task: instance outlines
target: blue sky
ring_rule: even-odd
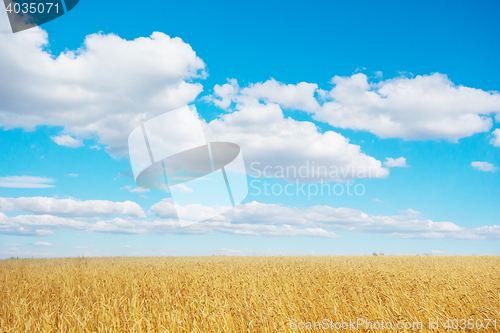
[[[498,82],[500,55],[498,5],[492,2],[322,2],[255,2],[251,4],[228,2],[151,2],[142,6],[126,1],[116,4],[82,0],[71,12],[38,28],[11,35],[4,11],[0,17],[0,185],[0,257],[135,255],[291,254],[370,254],[374,251],[389,254],[500,254],[499,188],[500,146],[500,98]],[[170,194],[160,190],[143,191],[134,184],[126,142],[129,133],[144,121],[186,104],[195,105],[211,139],[239,143],[249,174],[249,182],[262,190],[259,196],[253,186],[242,204],[217,219],[182,229],[167,215]],[[264,195],[264,181],[277,189],[289,185],[316,186],[318,179],[292,179],[258,178],[249,168],[253,161],[262,167],[299,166],[314,162],[317,166],[370,169],[379,175],[325,180],[331,186],[363,185],[364,195]]]

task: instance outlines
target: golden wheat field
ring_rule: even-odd
[[[354,256],[236,257],[217,256],[213,257],[141,257],[34,259],[9,259],[0,261],[0,332],[323,332],[382,332],[386,331],[409,332],[477,332],[500,332],[500,258],[477,256]],[[429,329],[429,321],[440,325]],[[365,325],[354,326],[362,319]]]

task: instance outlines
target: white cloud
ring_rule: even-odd
[[[116,35],[98,33],[87,36],[81,48],[64,52],[54,56],[47,51],[48,34],[39,27],[34,27],[27,34],[0,34],[0,77],[0,124],[6,129],[20,127],[31,129],[38,125],[64,126],[64,133],[80,139],[98,137],[99,144],[106,146],[107,151],[116,155],[126,155],[128,134],[143,121],[193,101],[202,90],[201,84],[192,82],[193,79],[205,77],[205,65],[188,44],[184,43],[180,38],[172,38],[160,32],[153,32],[150,37],[125,40]],[[8,27],[7,15],[0,15],[0,26]],[[75,145],[68,137],[59,138],[59,143]]]
[[[214,102],[214,104],[220,108],[225,109],[229,108],[232,102],[235,102],[237,96],[239,92],[239,87],[236,79],[229,79],[228,82],[230,83],[221,86],[217,84],[214,87],[214,95],[219,98],[213,98],[210,96],[205,96],[204,98],[205,100]]]
[[[272,225],[238,224],[238,225],[229,223],[219,222],[210,222],[202,224],[189,226],[190,229],[197,233],[218,232],[238,235],[255,236],[280,237],[295,237],[299,236],[306,237],[315,237],[336,238],[341,237],[335,233],[319,228],[297,228],[297,227],[285,224],[280,226]]]
[[[445,251],[437,250],[432,250],[429,252],[433,255],[446,255],[447,253]]]
[[[35,214],[48,214],[56,216],[79,217],[90,217],[116,215],[124,215],[134,217],[145,217],[145,213],[137,203],[129,201],[121,202],[115,202],[104,200],[88,200],[84,201],[71,198],[65,199],[60,199],[45,197],[32,197],[6,198],[0,197],[0,211],[4,212],[13,211],[20,211],[29,212]]]
[[[95,149],[99,151],[99,150],[103,149],[101,147],[97,145],[90,146],[91,149]]]
[[[472,162],[471,165],[474,169],[484,172],[495,172],[497,168],[492,164],[487,162],[486,162],[474,161],[476,162]]]
[[[490,141],[491,144],[496,147],[500,147],[500,128],[497,128],[491,133],[495,136]]]
[[[256,202],[253,202],[238,206],[212,219],[201,223],[193,224],[183,230],[197,233],[224,232],[253,235],[258,234],[256,230],[278,233],[300,235],[304,235],[309,232],[314,236],[337,237],[337,234],[329,234],[329,230],[384,234],[394,237],[405,238],[443,238],[476,239],[500,239],[500,226],[486,226],[473,229],[468,229],[449,222],[434,222],[421,216],[420,212],[410,209],[400,211],[401,215],[389,216],[381,216],[369,215],[358,210],[349,208],[335,208],[328,206],[312,206],[306,209],[298,209],[275,204],[264,204]],[[151,211],[161,218],[171,219],[175,217],[175,209],[171,199],[165,199],[152,206]],[[197,205],[188,205],[177,209],[185,209],[193,214],[195,220],[199,214],[212,217],[212,211],[206,212],[212,208]],[[175,228],[176,222],[167,222],[163,220],[159,220],[153,223],[158,227]],[[274,229],[270,226],[283,228]]]
[[[407,167],[406,160],[404,157],[401,157],[396,159],[392,158],[386,158],[386,161],[384,162],[384,166],[389,167]]]
[[[235,250],[223,248],[220,248],[214,251],[219,255],[235,255],[240,254],[243,252],[239,250]]]
[[[184,184],[177,184],[173,186],[171,186],[169,187],[171,191],[177,191],[181,193],[192,193],[193,191],[194,190],[188,187]]]
[[[138,227],[145,222],[141,221],[126,220],[118,218],[104,221],[100,220],[90,222],[49,215],[20,215],[13,217],[8,217],[4,214],[0,212],[0,234],[6,234],[30,236],[45,236],[53,234],[53,230],[76,230],[92,232],[137,233],[143,233],[148,230]]]
[[[127,185],[121,188],[123,190],[127,190],[132,193],[142,193],[149,192],[149,189],[147,189],[139,187],[132,187]]]
[[[343,181],[355,178],[382,178],[387,177],[389,173],[388,169],[382,167],[382,163],[374,158],[362,153],[360,146],[349,143],[348,139],[333,131],[319,132],[313,123],[284,117],[282,110],[278,104],[262,104],[251,94],[244,92],[236,94],[236,111],[225,114],[206,125],[206,136],[209,141],[221,141],[234,142],[240,146],[247,166],[247,172],[256,177],[268,166],[268,174],[275,176],[280,173],[280,168],[286,171],[274,178],[282,178],[293,181],[308,182],[330,181],[332,180]],[[235,80],[221,87],[212,98],[216,103],[227,105],[227,97],[217,95],[221,90],[230,91],[224,87],[231,86],[238,91]],[[306,168],[305,177],[297,174],[300,167]],[[265,93],[267,89],[259,88],[259,97]],[[270,85],[279,90],[279,84],[274,81]],[[286,173],[288,167],[295,167],[295,173],[292,168]],[[311,89],[300,85],[300,89]],[[288,96],[288,92],[283,92],[282,96]],[[285,85],[284,90],[291,89]],[[247,89],[257,89],[253,87]]]
[[[88,223],[86,226],[86,231],[91,232],[117,233],[138,234],[147,233],[148,231],[149,222],[145,221],[139,221],[127,219],[127,220],[120,218],[115,218],[110,220],[99,220],[94,223]]]
[[[133,248],[129,245],[124,245],[123,248],[129,248],[127,249]]]
[[[201,224],[192,225],[187,228],[180,228],[179,223],[170,219],[158,219],[150,221],[138,220],[127,220],[119,218],[115,218],[108,220],[100,220],[89,222],[48,215],[23,215],[12,217],[8,217],[4,214],[0,212],[0,234],[9,234],[31,236],[42,236],[37,229],[42,227],[46,229],[59,230],[79,230],[89,232],[120,233],[136,234],[145,233],[172,233],[183,234],[187,233],[194,234],[210,234],[216,232],[240,235],[267,236],[304,236],[327,237],[333,238],[339,236],[332,232],[320,228],[310,227],[298,227],[285,224],[280,226],[265,224],[235,224],[225,221],[212,221]]]
[[[70,174],[67,176],[72,177],[77,177],[80,175],[78,174]]]
[[[437,73],[410,78],[400,77],[381,81],[377,83],[369,83],[366,74],[358,73],[348,77],[335,76],[331,82],[334,86],[330,91],[317,89],[317,85],[303,82],[296,85],[285,85],[272,79],[262,83],[253,84],[241,90],[233,79],[227,84],[214,88],[215,104],[224,108],[229,107],[231,101],[242,103],[255,98],[266,103],[277,103],[283,107],[311,112],[317,120],[325,122],[335,127],[369,131],[382,138],[393,138],[397,137],[409,140],[446,139],[454,142],[461,138],[488,131],[491,127],[493,112],[500,118],[500,93],[454,85],[445,75]],[[325,101],[322,105],[318,104],[316,94]]]
[[[67,146],[65,147],[75,148],[83,146],[83,144],[81,140],[77,140],[70,136],[71,135],[66,134],[66,135],[55,136],[51,137],[53,141],[57,144],[61,146]]]
[[[47,242],[35,242],[34,245],[37,246],[52,246],[52,244]]]
[[[252,84],[248,87],[241,90],[240,94],[255,98],[270,103],[276,103],[285,108],[294,109],[312,112],[319,108],[319,104],[314,96],[315,92],[318,88],[318,84],[313,84],[302,82],[295,85],[291,84],[285,85],[287,84],[280,83],[273,79],[271,79],[263,83]]]
[[[418,216],[422,214],[418,211],[411,209],[407,209],[405,210],[399,210],[398,212],[402,214],[412,215],[414,216]]]
[[[382,138],[389,138],[398,137],[410,140],[433,139],[447,139],[453,141],[478,133],[488,131],[492,125],[492,117],[485,116],[500,111],[500,94],[462,86],[456,86],[443,74],[435,73],[430,75],[418,76],[414,78],[399,77],[371,84],[365,74],[356,74],[350,77],[343,77],[335,76],[332,80],[334,86],[329,93],[331,101],[326,103],[315,113],[318,120],[327,122],[333,126],[369,131]]]
[[[47,230],[45,230],[35,229],[35,234],[38,236],[48,236],[53,234],[53,231]]]
[[[342,230],[359,232],[380,233],[390,234],[396,232],[406,234],[412,237],[422,237],[425,233],[432,232],[436,232],[440,233],[460,231],[466,229],[449,222],[435,222],[410,214],[391,216],[372,216],[364,213],[358,210],[347,208],[335,208],[328,206],[313,206],[303,210],[270,204],[264,204],[254,202],[244,205],[239,205],[232,210],[222,215],[233,223],[264,223],[298,225],[308,227],[316,227],[334,230]]]
[[[173,219],[177,219],[177,215],[173,199],[169,198],[166,198],[155,204],[151,207],[151,211],[161,218]]]
[[[15,188],[47,188],[54,187],[54,185],[50,185],[51,182],[52,184],[55,180],[43,177],[25,176],[8,176],[6,177],[0,177],[0,187]]]
[[[159,217],[151,220],[113,218],[108,220],[83,221],[48,215],[24,215],[9,217],[0,212],[0,234],[11,234],[31,236],[43,236],[39,231],[66,230],[77,230],[89,232],[120,233],[136,234],[143,233],[170,234],[204,234],[223,233],[254,236],[304,236],[333,238],[340,237],[335,231],[343,231],[373,234],[383,234],[391,237],[406,238],[448,238],[478,240],[500,240],[500,226],[483,226],[472,229],[462,227],[450,222],[436,222],[423,218],[420,213],[410,209],[403,211],[401,215],[385,216],[367,214],[355,209],[324,206],[312,206],[306,209],[301,209],[273,204],[265,204],[254,202],[243,205],[238,205],[233,209],[215,218],[181,228],[178,222],[172,219],[172,199],[165,199],[153,206],[151,210]],[[197,214],[204,214],[208,208],[197,205],[189,205],[182,208]]]
[[[13,251],[4,251],[0,252],[0,254],[2,254],[6,256],[10,256],[14,257],[15,256],[23,258],[38,257],[48,257],[54,255],[50,252],[43,252],[38,249],[34,250],[36,251],[30,251],[32,250],[26,251],[21,251],[17,250]]]

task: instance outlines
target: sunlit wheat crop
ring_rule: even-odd
[[[393,331],[404,332],[409,330],[396,328],[397,323],[424,323],[422,328],[410,328],[422,332],[445,332],[446,319],[464,319],[485,325],[489,319],[489,329],[449,329],[454,332],[489,332],[500,331],[500,258],[476,256],[369,256],[233,257],[219,256],[213,257],[78,258],[50,259],[9,259],[0,261],[0,332],[298,332],[336,332],[381,332],[389,330],[361,326],[357,328],[336,329],[335,324],[359,319],[393,325]],[[322,323],[323,327],[314,329],[292,329],[300,323],[314,325]],[[428,330],[429,320],[440,324],[439,330]],[[492,326],[496,319],[497,330]]]

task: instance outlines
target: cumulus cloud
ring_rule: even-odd
[[[500,147],[500,129],[498,128],[491,133],[495,136],[490,140],[490,142],[491,144],[496,147]]]
[[[263,83],[252,84],[248,87],[241,90],[240,95],[247,96],[270,103],[276,103],[285,108],[294,109],[312,112],[319,108],[319,104],[314,96],[318,86],[317,84],[313,84],[302,82],[295,85],[293,84],[286,84],[280,83],[273,79],[271,79]]]
[[[262,96],[267,89],[259,87],[258,93],[236,94],[235,100],[236,104],[234,111],[223,115],[207,124],[205,130],[206,137],[210,141],[223,141],[234,142],[240,146],[243,152],[248,171],[252,176],[263,177],[264,168],[277,179],[281,177],[287,180],[303,182],[336,181],[343,181],[355,178],[383,178],[388,176],[389,170],[383,167],[381,162],[362,152],[360,146],[349,143],[349,140],[340,134],[332,131],[321,133],[313,123],[284,117],[281,107],[276,103],[263,104],[259,102],[258,96]],[[228,105],[226,96],[219,96],[218,93],[231,91],[230,86],[239,91],[234,80],[215,90],[215,95],[212,99],[223,106]],[[300,176],[297,172],[300,167],[307,169],[306,176]],[[272,81],[271,86],[275,86],[279,86],[278,82]],[[292,93],[282,92],[283,96],[293,95]],[[300,89],[311,89],[300,85]],[[285,90],[291,88],[286,85]]]
[[[224,222],[208,222],[203,224],[189,226],[188,228],[192,229],[192,232],[201,233],[209,233],[218,232],[239,235],[253,236],[296,237],[298,236],[313,237],[336,238],[341,237],[333,232],[318,228],[299,228],[286,224],[282,225],[244,224],[235,224]]]
[[[35,235],[40,236],[48,236],[53,234],[53,231],[41,229],[35,229]]]
[[[83,146],[83,144],[81,140],[77,140],[72,137],[71,136],[66,134],[66,135],[55,136],[51,137],[53,141],[57,144],[61,146],[67,146],[65,147],[75,148]]]
[[[334,86],[329,92],[330,101],[325,103],[315,114],[318,120],[324,121],[336,127],[370,131],[382,138],[392,138],[397,137],[409,140],[434,139],[447,139],[453,141],[478,133],[488,131],[492,125],[492,118],[486,115],[500,112],[500,94],[467,87],[454,85],[445,75],[437,73],[419,76],[414,78],[400,77],[370,84],[366,75],[359,73],[348,77],[335,76],[331,82]]]
[[[52,246],[52,244],[47,242],[35,242],[34,245],[37,246]]]
[[[418,216],[422,214],[418,211],[411,209],[407,209],[403,210],[399,210],[398,212],[402,214],[403,214]]]
[[[74,229],[82,230],[86,229],[88,223],[87,222],[49,215],[20,215],[13,217],[9,217],[2,213],[0,213],[0,233],[16,235],[35,236],[46,236],[53,234],[53,230],[76,230]]]
[[[48,35],[39,26],[24,34],[1,34],[0,65],[0,127],[33,129],[37,125],[63,126],[66,134],[53,138],[57,143],[73,147],[84,138],[98,138],[99,144],[107,146],[107,151],[116,155],[126,155],[128,134],[143,121],[193,101],[202,90],[202,85],[191,80],[205,77],[205,65],[188,44],[184,43],[180,38],[172,38],[160,32],[153,32],[149,37],[126,40],[114,34],[93,34],[86,37],[80,49],[67,51],[54,56],[47,51]],[[9,27],[6,15],[3,11],[0,16],[0,27]]]
[[[61,199],[46,197],[30,197],[8,198],[0,197],[0,211],[5,212],[13,211],[24,212],[29,212],[35,214],[49,214],[55,216],[78,217],[91,217],[115,215],[124,215],[134,217],[145,217],[145,213],[137,203],[129,201],[121,202],[115,202],[104,200],[88,200],[84,201],[71,198],[65,199]]]
[[[137,187],[125,186],[120,189],[124,190],[127,190],[132,193],[142,193],[149,192],[149,189],[145,189],[140,187]]]
[[[37,228],[43,228],[55,230],[80,230],[88,232],[114,233],[131,234],[151,233],[204,234],[210,234],[216,232],[240,235],[267,236],[295,236],[338,237],[335,233],[318,228],[299,228],[295,226],[285,225],[280,226],[272,225],[238,224],[238,225],[227,222],[223,222],[215,221],[202,224],[192,225],[186,228],[180,228],[179,223],[170,219],[166,220],[158,219],[152,221],[136,220],[127,220],[119,218],[115,218],[110,220],[101,220],[89,222],[48,215],[24,215],[13,217],[8,217],[4,214],[0,212],[0,234],[8,234],[30,236],[43,236],[44,234],[38,232]]]
[[[495,112],[500,118],[500,95],[497,91],[492,92],[453,84],[446,75],[438,73],[417,76],[413,78],[399,77],[371,83],[365,74],[358,73],[348,77],[335,76],[330,82],[335,86],[330,90],[317,89],[317,85],[303,82],[296,85],[287,85],[271,79],[263,83],[252,84],[245,88],[240,89],[234,79],[227,84],[214,87],[214,103],[223,108],[228,108],[232,102],[239,103],[254,99],[267,103],[276,103],[286,108],[306,111],[312,113],[315,119],[329,124],[335,127],[369,131],[382,138],[402,138],[408,140],[445,139],[455,142],[461,138],[488,131],[492,126],[492,116]],[[320,105],[319,100],[325,102]]]
[[[436,222],[423,218],[419,212],[412,209],[402,210],[399,215],[389,216],[382,216],[370,215],[358,210],[349,208],[336,208],[328,206],[312,206],[306,209],[301,209],[275,204],[263,204],[256,201],[238,206],[216,217],[201,223],[191,225],[184,229],[193,232],[211,232],[231,230],[235,232],[241,227],[244,231],[239,230],[238,233],[244,233],[253,234],[250,226],[262,226],[266,231],[274,230],[271,226],[279,227],[286,226],[282,231],[290,229],[293,234],[299,230],[307,230],[317,236],[334,237],[339,235],[327,234],[331,231],[345,231],[378,234],[385,234],[393,237],[406,238],[449,238],[472,239],[500,239],[500,226],[487,226],[471,229],[460,227],[451,222]],[[175,217],[175,208],[171,199],[165,199],[152,206],[151,211],[161,218],[171,219]],[[184,209],[194,215],[209,216],[214,208],[197,205],[189,205],[182,207],[177,206],[177,209]],[[174,228],[175,222],[170,222],[169,227]],[[160,221],[157,225],[163,225]]]
[[[484,172],[495,172],[497,168],[491,163],[485,162],[476,161],[471,163],[472,167],[477,170]]]
[[[113,34],[95,34],[87,36],[81,48],[52,56],[47,50],[48,40],[46,32],[37,26],[31,34],[1,35],[0,42],[4,46],[0,51],[0,75],[7,79],[0,81],[0,125],[5,129],[20,127],[31,129],[38,125],[63,126],[65,134],[54,138],[55,142],[76,147],[84,138],[96,138],[112,155],[127,155],[127,135],[141,123],[158,115],[193,101],[202,90],[202,86],[192,80],[205,77],[205,65],[188,44],[159,32],[154,32],[150,37],[125,40]],[[237,105],[235,111],[207,124],[207,134],[212,141],[227,141],[241,144],[247,163],[258,161],[264,166],[301,166],[311,162],[324,166],[337,168],[350,176],[331,177],[325,176],[300,181],[338,180],[343,181],[355,178],[368,178],[387,177],[388,171],[379,161],[363,153],[359,146],[350,144],[348,139],[332,131],[320,133],[313,123],[284,118],[281,108],[272,99],[290,108],[313,110],[319,105],[314,98],[306,98],[317,90],[316,84],[284,85],[274,80],[240,90],[235,79],[227,85],[216,87],[215,91],[223,97],[213,100],[222,107],[229,107],[234,99]],[[269,101],[266,105],[259,104],[259,100]],[[5,15],[0,20],[7,25]]]
[[[386,158],[386,161],[384,162],[384,166],[389,167],[407,167],[406,160],[404,157],[401,157],[396,159],[392,158]]]
[[[171,186],[169,187],[170,191],[177,191],[181,193],[192,193],[193,191],[194,190],[190,188],[184,184],[177,184],[173,186]]]
[[[228,249],[224,248],[220,248],[214,251],[220,255],[235,255],[240,254],[243,252],[239,250]]]
[[[169,198],[165,198],[151,207],[151,211],[161,218],[172,219],[177,219],[177,215],[173,199]]]
[[[214,218],[182,228],[176,220],[172,199],[164,199],[150,208],[158,217],[150,220],[115,218],[104,220],[99,219],[87,221],[49,215],[20,215],[11,218],[0,212],[0,233],[31,236],[46,236],[57,230],[75,230],[89,232],[139,234],[144,233],[167,234],[205,234],[222,233],[253,236],[304,236],[334,238],[341,237],[335,232],[344,231],[373,234],[379,234],[401,238],[448,238],[478,240],[500,240],[500,226],[494,225],[468,229],[447,221],[437,222],[424,218],[419,212],[409,209],[392,216],[370,215],[358,210],[349,208],[337,208],[319,205],[303,209],[273,204],[264,204],[256,202],[240,205]],[[195,214],[206,214],[208,210],[213,208],[195,205],[181,207]]]
[[[214,87],[214,96],[218,97],[214,98],[211,96],[205,96],[204,99],[208,101],[212,101],[217,107],[224,109],[228,109],[232,102],[236,102],[236,98],[239,93],[239,87],[236,79],[229,79],[227,84],[221,86],[217,84]]]
[[[432,250],[429,252],[433,255],[446,255],[447,253],[445,251],[437,250]]]
[[[108,220],[100,220],[88,221],[50,215],[21,215],[9,217],[0,212],[0,234],[5,234],[31,236],[46,236],[52,234],[57,230],[76,230],[88,232],[116,233],[127,234],[138,234],[147,232],[152,223],[146,221],[117,218],[113,218]]]
[[[0,177],[0,187],[13,188],[47,188],[54,187],[54,185],[51,185],[55,180],[48,178],[43,177],[27,176],[9,176],[5,177]]]

